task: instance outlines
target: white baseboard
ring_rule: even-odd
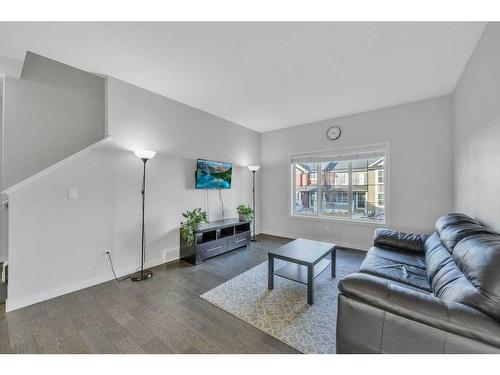
[[[168,262],[179,259],[180,257],[180,248],[178,247],[175,248],[167,249],[163,251],[163,259],[166,261],[164,262]]]
[[[8,297],[6,301],[6,312],[9,312],[60,296],[83,289],[115,279],[111,271],[104,274],[85,280],[53,289],[40,293],[15,299]],[[178,247],[176,248],[163,250],[165,257],[161,259],[150,260],[145,263],[145,268],[151,268],[178,259],[179,249]],[[137,271],[137,265],[115,270],[118,278],[128,275]]]
[[[289,233],[270,231],[266,230],[261,233],[264,234],[273,235],[275,236],[289,238],[293,239],[298,238],[302,238],[311,240],[328,242],[332,242],[332,239],[319,238],[315,238],[307,236],[299,236],[293,235]],[[337,246],[346,248],[359,250],[363,251],[367,251],[366,246],[363,246],[359,244],[355,244],[350,242],[339,242],[333,241]]]

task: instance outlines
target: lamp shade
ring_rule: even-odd
[[[156,152],[155,151],[147,150],[136,150],[134,151],[136,156],[141,159],[146,159],[148,160],[153,158],[156,154]]]
[[[253,172],[257,171],[261,168],[260,167],[259,165],[252,165],[248,166],[248,169]]]

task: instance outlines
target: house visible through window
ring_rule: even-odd
[[[377,151],[373,152],[359,153],[353,155],[344,155],[330,156],[318,155],[296,156],[292,157],[293,185],[293,191],[292,214],[296,216],[306,216],[380,222],[384,223],[386,219],[385,207],[386,203],[385,192],[385,164],[386,158],[385,151]]]

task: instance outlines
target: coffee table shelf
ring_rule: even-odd
[[[294,263],[289,263],[274,271],[274,275],[278,276],[307,285],[308,281],[308,267]],[[326,269],[331,262],[329,259],[323,259],[314,266],[314,278],[315,278]]]
[[[336,253],[336,245],[332,243],[302,239],[296,239],[276,249],[268,251],[268,290],[274,290],[274,275],[307,285],[307,303],[312,306],[314,302],[314,279],[329,265],[331,265],[331,277],[335,279]],[[287,264],[279,269],[275,270],[275,259],[285,260]],[[331,263],[327,258],[330,254]]]

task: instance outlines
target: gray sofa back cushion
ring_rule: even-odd
[[[458,243],[453,252],[453,258],[459,269],[463,272],[469,283],[473,285],[474,289],[467,294],[462,293],[460,302],[469,305],[474,305],[484,312],[500,321],[500,236],[496,234],[480,234],[480,235],[468,237]],[[447,293],[443,293],[443,298],[447,298]]]
[[[477,224],[466,223],[453,225],[448,226],[439,232],[439,236],[442,243],[449,253],[453,252],[456,245],[463,239],[467,237],[473,236],[485,233],[492,233],[484,227]]]
[[[435,226],[436,231],[439,233],[447,227],[451,225],[463,224],[467,223],[472,224],[481,225],[477,220],[473,219],[466,215],[459,213],[451,213],[441,217],[436,221]]]
[[[462,274],[454,262],[452,256],[443,245],[437,232],[428,238],[425,244],[425,257],[426,269],[430,284],[434,295],[438,296],[447,285],[450,282],[442,276],[448,273],[453,273],[455,278]]]
[[[425,258],[428,277],[434,295],[445,300],[461,303],[482,311],[495,319],[500,320],[500,235],[490,231],[473,219],[461,214],[450,214],[442,217],[436,223],[437,232],[430,236],[425,243]]]

